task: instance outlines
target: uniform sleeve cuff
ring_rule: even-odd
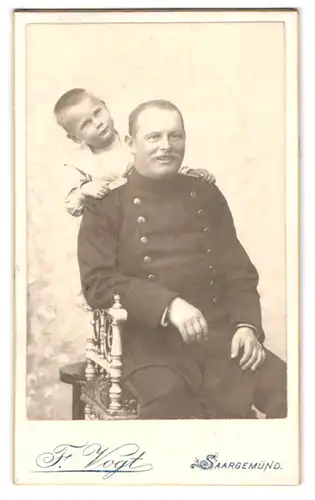
[[[257,329],[257,328],[250,324],[244,323],[240,323],[238,324],[237,325],[237,329],[240,328],[245,327],[251,329],[255,335],[257,340],[259,340],[260,336],[260,334]]]
[[[163,327],[167,327],[169,325],[168,318],[168,314],[169,306],[167,306],[166,309],[165,309],[161,319],[160,325]]]

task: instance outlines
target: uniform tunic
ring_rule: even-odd
[[[183,376],[192,391],[198,392],[204,383],[205,371],[214,394],[219,394],[227,410],[238,415],[254,395],[255,374],[241,371],[236,362],[230,359],[231,340],[239,324],[249,324],[255,328],[261,342],[265,339],[261,323],[261,313],[259,297],[257,290],[258,274],[237,237],[232,217],[225,198],[217,187],[192,177],[179,175],[170,180],[155,180],[143,177],[134,168],[126,183],[100,200],[87,198],[78,238],[78,255],[83,293],[89,305],[94,308],[105,308],[111,306],[114,292],[120,294],[122,304],[129,314],[124,336],[124,364],[125,376],[145,366],[169,366]],[[161,327],[161,319],[166,308],[175,297],[181,297],[201,310],[208,323],[210,339],[201,344],[185,345],[178,331],[173,326]]]

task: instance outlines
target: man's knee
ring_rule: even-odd
[[[258,373],[258,381],[255,396],[254,404],[259,410],[266,414],[267,418],[285,418],[287,415],[287,367],[286,363],[266,348],[266,358],[264,363]]]

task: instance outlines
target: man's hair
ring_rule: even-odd
[[[137,125],[137,121],[140,114],[145,110],[151,108],[156,108],[160,109],[173,111],[177,112],[181,120],[184,131],[185,130],[183,117],[180,111],[172,102],[165,100],[150,100],[139,105],[130,113],[129,118],[129,135],[134,136],[136,132]]]
[[[72,106],[76,105],[82,101],[85,97],[91,95],[86,89],[80,88],[74,88],[64,93],[58,100],[54,107],[54,114],[57,121],[59,125],[63,126],[62,115],[64,111]]]

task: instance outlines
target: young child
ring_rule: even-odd
[[[79,88],[70,90],[61,96],[54,108],[54,114],[58,124],[64,128],[68,138],[79,145],[71,163],[67,163],[66,166],[76,170],[78,174],[78,182],[70,190],[65,200],[66,209],[72,216],[81,216],[84,210],[85,197],[90,196],[99,199],[103,197],[111,190],[126,182],[126,177],[132,167],[132,160],[129,152],[125,144],[125,138],[115,129],[113,119],[104,101],[83,89]],[[181,167],[179,173],[202,178],[211,183],[215,182],[214,176],[204,169],[191,169],[187,167]]]

